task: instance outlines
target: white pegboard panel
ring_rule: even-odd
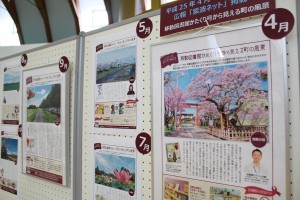
[[[136,66],[142,68],[142,99],[138,99],[142,106],[142,113],[138,118],[142,117],[142,126],[140,130],[137,130],[137,133],[127,133],[124,131],[120,134],[108,134],[110,133],[90,126],[90,121],[93,120],[93,108],[90,104],[90,98],[94,98],[93,90],[94,86],[91,81],[91,80],[94,75],[94,70],[95,60],[91,58],[92,48],[94,48],[94,43],[99,38],[103,37],[131,29],[136,29],[137,22],[144,17],[136,18],[133,22],[117,26],[103,30],[100,29],[98,32],[91,33],[85,37],[84,58],[84,87],[83,94],[84,92],[83,107],[83,145],[82,182],[82,199],[87,200],[92,198],[91,190],[93,181],[91,176],[86,172],[92,169],[91,162],[92,156],[89,150],[90,138],[94,135],[108,135],[111,137],[126,137],[135,138],[139,131],[146,132],[151,135],[151,105],[150,82],[150,66],[144,53],[149,50],[149,46],[144,48],[144,44],[151,38],[146,38],[141,42],[142,46],[142,60],[141,64]],[[151,153],[142,157],[142,199],[148,200],[152,199],[152,166]],[[155,31],[150,35],[156,34],[160,34]]]
[[[89,150],[90,138],[95,135],[105,135],[100,129],[96,130],[89,126],[91,117],[93,110],[89,103],[89,98],[93,97],[93,86],[89,80],[93,76],[94,60],[90,60],[92,42],[97,38],[113,34],[128,29],[135,29],[139,17],[136,21],[120,25],[85,36],[84,59],[83,63],[84,70],[83,109],[82,162],[82,199],[91,199],[91,191],[93,181],[87,172],[92,169],[91,162],[92,156]],[[296,155],[300,150],[299,144],[300,140],[299,132],[300,128],[299,101],[299,75],[298,52],[297,33],[296,26],[287,38],[287,58],[289,93],[290,146],[290,158],[291,172],[291,182],[290,186],[291,198],[296,200],[300,199],[300,192],[298,188],[300,184],[300,158]],[[143,47],[142,54],[142,67],[142,75],[143,98],[139,100],[142,104],[142,130],[150,134],[152,125],[151,106],[151,92],[150,88],[151,84],[151,45],[157,43],[180,39],[189,36],[198,36],[209,29],[204,31],[198,30],[187,31],[184,33],[176,34],[162,38],[159,35],[160,16],[151,17],[154,26],[152,34],[142,42]],[[26,200],[39,200],[43,199],[47,200],[74,199],[72,195],[73,185],[66,187],[59,186],[36,178],[24,175],[20,175],[19,186],[19,196],[15,196],[0,190],[0,200],[15,200],[19,199]],[[59,58],[64,55],[69,58],[72,70],[71,86],[74,86],[74,74],[76,62],[76,41],[70,41],[28,53],[28,65],[35,67],[39,67],[58,62]],[[143,156],[142,193],[142,199],[151,200],[153,191],[152,188],[152,162],[155,158],[154,159],[151,154]],[[260,22],[262,18],[251,18],[244,19],[239,22],[226,23],[222,25],[233,28],[242,25]],[[296,15],[296,1],[286,2],[277,0],[277,7],[284,7],[290,10]],[[115,137],[135,137],[129,134],[114,134],[108,136]],[[72,141],[74,136],[73,123],[71,123],[70,128],[71,132],[70,141]],[[20,60],[20,55],[6,60],[4,61],[9,61]],[[74,98],[70,103],[74,110]],[[72,142],[70,146],[71,155],[73,154]],[[71,88],[71,97],[73,97],[74,88]],[[70,157],[71,162],[70,166],[72,166],[73,156]],[[72,113],[70,113],[71,122],[73,122]],[[71,174],[73,174],[73,168],[71,167]]]
[[[299,40],[298,42],[299,33],[297,29],[299,30],[299,23],[300,23],[297,19],[300,3],[295,0],[290,2],[276,1],[278,7],[282,7],[287,9],[291,11],[295,18],[295,25],[292,32],[287,36],[287,58],[288,80],[289,112],[289,129],[290,145],[289,143],[290,151],[289,159],[290,161],[290,184],[291,200],[296,200],[300,199],[300,192],[299,188],[300,184],[300,158],[299,156],[300,148],[299,144],[300,140],[299,129],[300,131],[300,110],[299,101],[300,103],[299,92],[300,91],[299,84]]]
[[[289,97],[290,142],[290,155],[287,155],[288,161],[290,157],[291,171],[291,181],[287,189],[291,194],[291,199],[300,200],[300,191],[297,189],[300,184],[300,159],[296,155],[300,150],[299,146],[300,138],[298,133],[300,129],[299,100],[299,79],[298,54],[297,32],[295,27],[287,38],[287,57]],[[85,70],[84,79],[84,93],[86,97],[84,100],[83,149],[83,190],[83,199],[90,199],[90,190],[93,181],[84,172],[91,169],[90,162],[90,152],[87,150],[89,137],[95,134],[101,135],[101,130],[95,132],[88,125],[90,119],[88,114],[92,112],[88,98],[93,95],[93,87],[89,81],[93,68],[94,60],[89,60],[91,44],[96,38],[109,35],[130,28],[135,28],[137,23],[140,18],[135,18],[136,22],[124,24],[91,34],[86,37],[84,60],[84,66]],[[142,43],[142,53],[143,83],[142,82],[143,91],[142,106],[143,112],[141,116],[143,121],[142,126],[142,130],[151,134],[152,132],[151,128],[153,125],[151,121],[152,118],[151,111],[151,55],[150,51],[153,44],[177,40],[188,37],[196,37],[202,34],[207,34],[212,29],[218,29],[218,27],[209,27],[205,30],[198,29],[184,32],[161,38],[159,34],[160,24],[160,16],[157,14],[150,18],[153,24],[153,30],[150,36],[144,39]],[[150,154],[143,157],[142,194],[142,199],[152,199],[152,191],[152,162],[155,158]],[[239,21],[229,22],[218,25],[221,28],[237,28],[242,26],[261,23],[263,16],[258,16],[240,20]],[[276,0],[277,7],[288,8],[296,17],[296,1],[286,2]],[[120,135],[110,135],[113,137],[124,137]]]
[[[286,146],[289,146],[289,155],[287,155],[289,162],[290,172],[289,170],[290,178],[290,184],[287,190],[291,191],[290,192],[290,200],[296,200],[300,199],[300,192],[299,188],[300,184],[300,158],[299,156],[300,148],[299,144],[300,140],[299,129],[300,131],[300,105],[299,90],[300,92],[299,83],[299,43],[298,39],[299,33],[297,30],[300,22],[297,19],[297,12],[300,5],[296,0],[286,2],[278,0],[276,2],[276,7],[281,8],[285,8],[291,11],[295,18],[295,24],[293,29],[290,34],[286,38],[287,61],[288,83],[288,93],[289,101],[288,99],[289,115],[289,131],[286,136],[289,137],[289,144]]]
[[[58,66],[59,61],[62,56],[66,56],[69,60],[71,73],[70,80],[70,102],[66,104],[70,106],[69,122],[70,137],[66,139],[69,143],[69,153],[70,157],[66,159],[69,161],[67,172],[67,187],[56,184],[34,177],[23,174],[20,174],[19,179],[19,186],[18,195],[12,195],[4,191],[0,190],[0,200],[69,200],[73,199],[73,163],[73,153],[74,125],[74,111],[75,107],[74,103],[75,83],[75,73],[77,62],[79,46],[78,45],[78,37],[72,37],[74,38],[67,39],[63,41],[37,48],[28,52],[24,52],[28,57],[28,61],[25,69],[31,68],[30,69],[54,64]],[[22,54],[5,59],[1,60],[0,64],[8,62],[20,62],[21,56]],[[22,154],[19,155],[22,164]],[[22,172],[22,167],[20,164],[20,172]]]
[[[297,28],[297,22],[296,20],[294,29],[287,37],[287,55],[288,83],[289,105],[289,116],[285,116],[289,118],[289,129],[287,133],[287,137],[290,137],[288,146],[289,148],[287,158],[287,165],[291,171],[286,173],[291,175],[286,177],[290,178],[290,185],[287,185],[287,190],[291,196],[290,200],[296,200],[300,199],[300,193],[299,189],[300,181],[300,159],[297,155],[300,151],[300,145],[299,147],[300,137],[299,133],[300,127],[300,114],[299,83],[299,68]],[[168,40],[179,40],[186,35],[198,36],[203,32],[200,30],[187,31],[183,34],[175,34],[171,36],[160,38],[159,32],[160,16],[151,18],[154,25],[153,32],[150,37],[143,41],[143,66],[147,71],[146,77],[150,72],[148,71],[151,67],[150,58],[151,60],[150,45],[157,43],[162,43]],[[261,23],[261,17],[252,17],[247,19],[243,19],[238,22],[232,22],[224,23],[220,26],[233,28],[249,24]],[[286,2],[276,0],[276,7],[285,8],[291,11],[296,18],[296,1]],[[147,82],[144,82],[144,88],[145,94],[151,96],[149,86]],[[146,80],[150,80],[147,76]],[[153,161],[156,158],[152,158]]]

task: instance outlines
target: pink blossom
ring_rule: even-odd
[[[243,104],[250,101],[259,101],[259,99],[267,99],[267,92],[263,91],[261,83],[261,79],[267,79],[267,68],[255,68],[250,64],[242,64],[235,67],[224,67],[206,68],[201,70],[187,87],[186,93],[189,94],[188,98],[199,101],[202,105],[202,109],[205,109],[202,114],[211,115],[217,110],[224,117],[235,113],[240,110]],[[246,113],[241,113],[239,117],[245,116]]]
[[[115,169],[114,172],[114,174],[116,178],[119,182],[125,183],[129,183],[131,182],[130,180],[132,176],[133,175],[130,175],[129,171],[123,170],[122,169],[119,173],[117,169]]]
[[[164,104],[168,111],[179,111],[183,109],[186,101],[187,99],[187,95],[179,88],[171,85],[167,88],[166,88],[164,96]]]

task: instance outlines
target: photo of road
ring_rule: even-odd
[[[61,94],[60,96],[61,85],[59,84],[54,84],[52,85],[46,85],[33,87],[29,87],[27,90],[27,121],[30,122],[54,123],[57,118],[60,118],[60,100]]]
[[[173,133],[167,136],[173,137],[184,138],[204,139],[215,140],[221,140],[220,138],[213,136],[209,134],[208,133],[206,128],[196,127],[194,125],[190,124],[183,124],[182,126],[175,131],[171,132]]]
[[[96,84],[115,82],[124,81],[128,81],[131,77],[135,77],[136,61],[136,46],[130,46],[128,47],[119,49],[107,52],[99,53],[97,56],[96,82]]]

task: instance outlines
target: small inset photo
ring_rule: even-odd
[[[179,179],[164,178],[164,200],[174,200],[172,199],[188,200],[189,198],[189,183],[188,181],[178,180]]]
[[[3,159],[14,162],[16,164],[17,164],[18,158],[18,139],[15,139],[2,137],[1,144],[1,159]]]
[[[240,190],[230,188],[216,187],[212,187],[214,186],[210,187],[210,195],[209,200],[223,200],[227,199],[234,200],[241,200],[241,194]]]
[[[167,161],[170,162],[181,163],[181,155],[179,143],[169,143],[167,144],[166,145]]]

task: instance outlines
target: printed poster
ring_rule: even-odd
[[[137,129],[137,112],[139,95],[141,95],[138,88],[138,81],[141,81],[138,75],[140,71],[137,60],[138,60],[138,43],[135,34],[124,32],[125,33],[112,37],[104,38],[97,42],[95,46],[95,79],[94,86],[95,84],[94,117],[94,127],[101,128]]]
[[[285,133],[286,120],[283,116],[285,112],[284,53],[284,40],[271,41],[264,36],[260,27],[253,27],[233,31],[220,33],[164,44],[152,46],[153,80],[153,87],[154,119],[154,156],[161,159],[155,165],[154,171],[155,181],[155,199],[188,199],[192,200],[223,199],[259,200],[264,199],[286,199],[286,158],[285,150],[286,138],[281,135]]]
[[[0,139],[1,148],[0,169],[0,189],[13,194],[16,195],[18,194],[18,179],[20,162],[19,159],[19,143],[18,138],[15,137],[14,134],[9,134],[6,132],[2,131]]]
[[[2,119],[1,124],[6,125],[17,125],[19,124],[20,114],[20,85],[21,67],[18,65],[9,65],[3,67],[3,82],[2,89],[3,87],[2,100]]]
[[[24,115],[23,122],[23,148],[24,164],[23,166],[26,174],[36,176],[59,184],[66,185],[66,178],[67,138],[67,129],[68,125],[67,120],[67,108],[68,100],[67,75],[60,72],[57,66],[52,66],[29,70],[23,72],[23,111]]]
[[[113,200],[117,199],[132,200],[136,200],[141,199],[141,157],[139,153],[135,147],[135,140],[127,138],[115,138],[104,136],[99,136],[94,139],[92,146],[94,158],[93,159],[93,165],[95,169],[91,171],[94,173],[93,176],[94,187],[93,188],[93,200]]]

